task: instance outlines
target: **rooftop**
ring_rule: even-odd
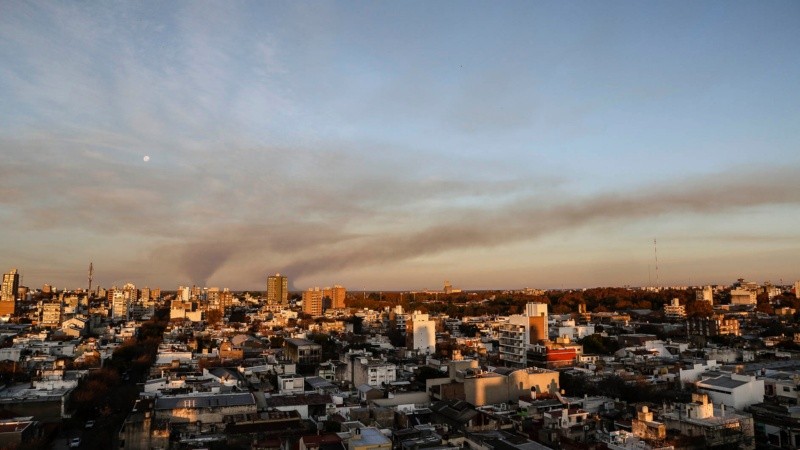
[[[162,410],[188,408],[205,408],[256,405],[255,399],[251,393],[237,393],[235,394],[191,395],[169,396],[160,397],[156,399],[155,410]]]

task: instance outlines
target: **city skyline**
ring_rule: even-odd
[[[656,284],[653,239],[658,238],[658,285],[730,284],[738,278],[789,284],[800,278],[800,150],[800,93],[797,89],[800,3],[786,1],[763,4],[731,2],[673,3],[422,3],[301,2],[201,4],[192,2],[109,4],[14,2],[3,5],[0,17],[0,114],[0,212],[3,273],[16,267],[26,286],[85,287],[88,262],[95,263],[94,285],[213,286],[263,291],[268,274],[285,273],[293,291],[340,284],[353,291],[438,289],[446,279],[462,289],[565,288]]]

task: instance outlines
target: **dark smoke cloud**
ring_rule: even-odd
[[[633,195],[608,194],[582,199],[564,200],[563,204],[542,208],[532,201],[522,201],[486,211],[472,211],[460,214],[443,223],[402,234],[371,236],[355,244],[295,260],[287,266],[286,271],[297,277],[355,267],[362,267],[389,261],[400,261],[456,249],[488,247],[536,238],[546,234],[607,221],[636,220],[659,215],[680,214],[708,214],[768,204],[800,204],[800,182],[790,169],[749,171],[747,179],[743,182],[736,171],[707,177],[701,182],[688,182],[682,180],[674,185],[659,185],[646,188]]]

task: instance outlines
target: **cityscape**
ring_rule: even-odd
[[[0,8],[0,450],[603,450],[800,449],[800,4],[797,0],[672,2],[507,0],[502,2],[316,0],[268,1],[88,1],[4,0]]]
[[[291,292],[288,275],[266,275],[263,290],[242,292],[219,287],[179,286],[174,290],[134,286],[93,286],[94,264],[89,265],[85,289],[21,286],[21,273],[14,268],[3,275],[0,330],[4,339],[0,354],[0,373],[5,387],[0,390],[0,444],[3,448],[240,449],[344,448],[351,449],[525,449],[553,448],[662,449],[795,447],[800,428],[798,381],[800,377],[800,280],[789,286],[737,280],[727,285],[477,291],[460,289],[447,280],[439,290],[370,292],[350,291],[340,285]]]

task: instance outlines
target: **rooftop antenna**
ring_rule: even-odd
[[[91,295],[92,284],[93,278],[93,264],[91,261],[89,266],[88,273],[88,286],[87,295]]]
[[[658,265],[657,248],[657,241],[654,237],[654,247],[655,267],[656,287],[656,288],[660,288],[659,281]]]

